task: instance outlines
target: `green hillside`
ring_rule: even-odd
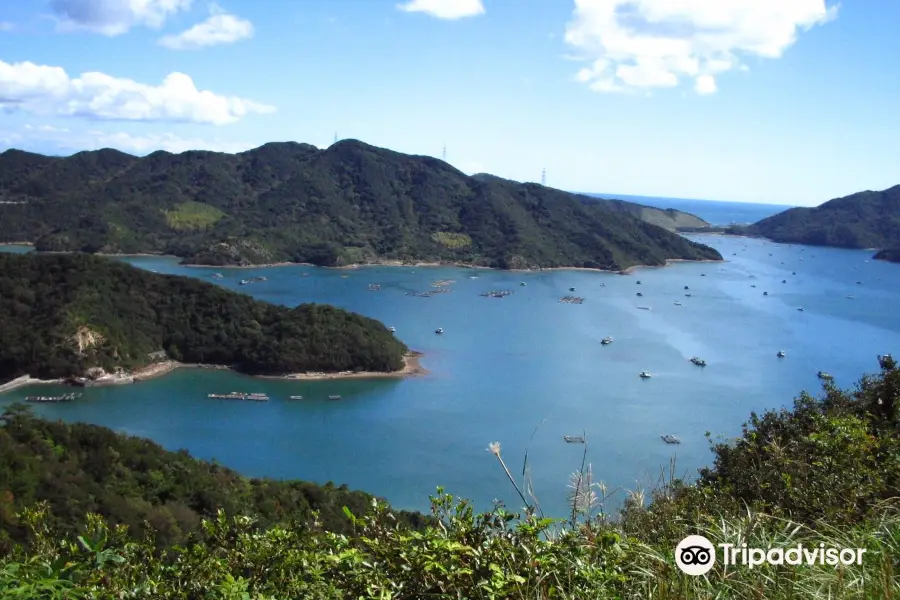
[[[82,375],[89,367],[102,366],[108,373],[118,366],[129,369],[148,363],[149,354],[163,349],[171,358],[185,362],[230,365],[248,374],[278,374],[313,371],[334,372],[355,370],[388,372],[401,369],[406,348],[385,326],[375,320],[329,306],[307,304],[292,308],[265,303],[196,279],[154,274],[111,259],[81,254],[0,254],[0,382],[26,374],[43,379]]]
[[[82,152],[66,158],[53,158],[12,150],[0,154],[0,241],[32,241],[38,249],[112,253],[158,252],[177,255],[194,264],[257,264],[291,261],[333,266],[383,260],[450,261],[502,268],[552,267],[565,266],[620,269],[639,264],[662,265],[666,259],[722,259],[716,251],[641,220],[630,211],[536,184],[524,184],[491,177],[469,177],[439,159],[398,153],[346,139],[322,151],[304,143],[271,143],[240,154],[193,151],[175,155],[160,151],[139,159],[113,150]]]

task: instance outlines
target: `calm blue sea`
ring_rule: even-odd
[[[512,471],[518,474],[531,432],[540,425],[529,450],[535,493],[547,513],[564,516],[567,476],[580,465],[582,446],[564,443],[563,436],[586,434],[593,473],[611,487],[650,487],[673,456],[679,473],[691,476],[711,458],[704,435],[735,437],[750,412],[788,405],[801,390],[819,391],[818,369],[832,372],[840,386],[852,386],[863,373],[877,370],[876,354],[900,352],[900,314],[890,308],[900,304],[900,265],[871,260],[871,252],[781,245],[761,240],[709,235],[692,237],[720,249],[724,263],[683,263],[660,269],[642,269],[629,276],[580,271],[517,273],[452,268],[364,268],[345,271],[296,266],[264,269],[219,269],[225,279],[209,279],[214,269],[183,267],[173,259],[144,257],[125,259],[138,267],[204,279],[260,299],[292,306],[302,302],[330,303],[392,324],[407,345],[423,352],[428,376],[405,380],[305,382],[255,380],[230,373],[182,371],[157,380],[124,387],[89,389],[77,403],[37,406],[34,410],[51,418],[90,422],[153,439],[169,449],[186,448],[197,457],[217,460],[248,475],[339,482],[383,496],[401,508],[424,509],[438,484],[486,509],[495,497],[519,506],[503,472],[486,447],[498,440]],[[268,392],[274,399],[266,404],[208,400],[207,393],[240,390]],[[407,291],[425,291],[435,279],[454,279],[453,292],[428,298],[406,296]],[[572,286],[587,300],[580,306],[557,302]],[[35,392],[21,388],[0,396],[0,408]],[[483,298],[479,292],[507,288],[515,293],[503,299]],[[239,280],[263,274],[269,281],[240,287]],[[680,436],[682,445],[667,445],[659,439],[664,433]],[[707,360],[708,367],[696,367],[688,361],[694,354]],[[381,292],[367,291],[370,282],[383,285]],[[613,336],[614,344],[601,346],[603,336]],[[651,380],[637,377],[643,369],[652,372]],[[327,401],[330,394],[342,394],[342,402]],[[288,402],[297,393],[309,400]]]

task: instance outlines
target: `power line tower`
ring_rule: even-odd
[[[442,160],[446,162],[447,155],[447,151],[446,144],[444,144],[442,154]]]
[[[541,181],[541,185],[546,186],[546,169],[545,167],[542,171]]]
[[[334,143],[337,143],[338,139],[338,136],[336,131],[334,134]]]

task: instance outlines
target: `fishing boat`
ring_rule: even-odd
[[[799,307],[797,310],[801,312],[805,311],[804,310],[804,308],[803,307]]]
[[[651,310],[651,307],[647,306],[639,306],[636,308],[640,309],[645,310]]]
[[[220,273],[213,273],[211,276],[211,278],[219,279],[223,278],[223,275]]]
[[[293,395],[289,396],[290,401],[291,400],[303,400],[304,398],[303,396],[299,395]]]
[[[651,378],[651,374],[650,373],[646,371],[642,371],[639,375],[640,377],[644,379]]]
[[[695,356],[690,359],[690,360],[694,365],[701,366],[706,366],[706,361],[700,358]]]
[[[636,283],[637,285],[641,285],[643,283],[639,280],[637,280]]]
[[[566,443],[584,443],[584,438],[581,436],[570,436],[566,435],[568,436],[563,436]]]
[[[601,340],[601,344],[603,345],[607,345],[612,343],[613,342],[613,338],[611,337],[606,337]]]
[[[763,292],[764,297],[765,296],[768,296],[768,292],[766,291],[767,292]]]
[[[660,435],[661,439],[668,444],[679,444],[681,443],[680,439],[673,435]]]
[[[675,300],[674,305],[679,306],[683,305],[682,304],[680,301],[676,301]]]
[[[247,285],[251,283],[249,280],[241,280],[240,283],[240,285]]]
[[[689,290],[689,286],[685,285],[684,288],[684,290]]]
[[[569,291],[573,292],[577,290],[576,289],[575,287],[571,287],[570,286]]]
[[[526,282],[520,282],[520,286],[524,286],[523,287],[527,285]]]
[[[439,328],[435,330],[435,334],[443,334],[444,332],[445,331],[441,328]]]
[[[685,293],[685,297],[692,297],[692,294],[691,293],[687,293],[686,295]]]
[[[644,295],[640,292],[638,292],[637,291],[636,296],[641,297]]]
[[[777,353],[777,357],[782,358],[784,358],[786,355],[785,351],[781,350]]]

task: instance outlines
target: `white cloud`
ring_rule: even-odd
[[[695,91],[699,94],[703,95],[716,93],[717,87],[714,76],[709,75],[701,75],[695,79]]]
[[[566,28],[565,39],[590,65],[577,72],[576,79],[596,91],[607,92],[677,86],[683,77],[694,78],[697,93],[711,93],[716,91],[716,75],[740,66],[740,55],[753,55],[768,58],[778,58],[796,41],[798,30],[805,30],[836,17],[837,6],[826,7],[825,0],[576,0],[573,18]]]
[[[485,9],[481,0],[411,0],[396,7],[402,11],[411,12],[421,12],[436,18],[448,20],[453,20],[481,15],[485,13]]]
[[[153,28],[160,28],[168,17],[190,8],[193,0],[50,0],[50,7],[58,18],[57,27],[58,31],[88,31],[109,36],[116,36],[125,33],[134,26],[143,26]]]
[[[50,147],[58,151],[70,151],[93,150],[104,148],[113,148],[136,155],[142,155],[161,150],[178,153],[190,150],[208,150],[232,153],[248,150],[259,145],[246,142],[218,139],[184,138],[170,132],[154,134],[135,134],[124,132],[111,132],[99,130],[75,131],[50,125],[28,125],[17,131],[0,131],[0,147],[29,147],[38,146],[42,148]]]
[[[12,31],[15,27],[16,26],[12,23],[7,21],[0,21],[0,32],[7,32]]]
[[[213,14],[206,20],[176,35],[168,35],[161,38],[158,42],[162,46],[176,50],[188,50],[223,44],[230,44],[242,40],[251,38],[254,34],[254,27],[250,21],[225,12],[213,5],[212,10]]]
[[[189,75],[176,72],[170,74],[158,85],[150,85],[97,72],[86,72],[72,79],[62,67],[38,65],[28,62],[10,64],[0,60],[0,110],[19,110],[46,116],[70,116],[104,120],[161,121],[192,122],[220,125],[235,122],[251,113],[262,114],[275,112],[274,107],[237,97],[219,95],[207,90],[198,90]]]

